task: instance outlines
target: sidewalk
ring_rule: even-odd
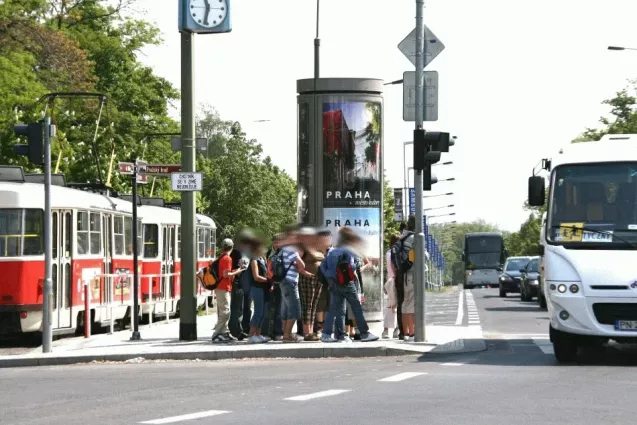
[[[131,330],[92,336],[88,339],[82,338],[71,338],[54,341],[51,353],[43,354],[40,347],[25,355],[11,356],[0,356],[0,367],[15,367],[76,364],[97,361],[125,361],[133,359],[158,360],[210,360],[272,358],[370,357],[412,355],[431,353],[445,354],[482,351],[486,348],[479,327],[437,326],[428,326],[426,330],[426,342],[422,344],[408,343],[394,339],[384,340],[369,343],[355,342],[350,344],[311,342],[292,343],[270,342],[266,344],[249,344],[243,341],[229,344],[211,344],[211,337],[216,315],[197,316],[198,341],[179,341],[179,319],[139,327],[142,341],[130,341]],[[380,336],[382,329],[382,323],[370,323],[371,331]]]

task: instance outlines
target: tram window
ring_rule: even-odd
[[[89,253],[89,216],[88,212],[78,211],[77,214],[77,251],[80,255]]]
[[[0,257],[12,257],[19,256],[21,252],[22,216],[22,210],[18,209],[0,209]]]
[[[198,229],[198,236],[197,241],[198,239],[198,254],[199,258],[205,258],[205,229],[204,229],[200,227]]]
[[[114,219],[114,233],[115,255],[124,255],[124,218],[121,216],[115,216]]]
[[[101,215],[98,213],[90,213],[90,254],[100,254],[102,245],[101,242]]]
[[[43,248],[43,210],[27,209],[24,213],[24,230],[23,234],[24,238],[23,251],[23,255],[42,255],[44,251]]]
[[[64,227],[65,250],[65,254],[64,252],[65,257],[71,257],[72,247],[72,213],[68,212],[64,216]]]
[[[137,252],[138,256],[143,256],[143,227],[141,219],[140,219],[138,220],[137,221]]]
[[[57,257],[58,259],[58,214],[59,213],[56,212],[52,213],[52,258],[56,259]]]
[[[125,217],[124,219],[125,249],[125,255],[133,256],[132,235],[132,217]]]
[[[155,224],[146,224],[143,226],[144,230],[144,258],[156,258],[158,255],[158,226]]]
[[[179,226],[177,226],[177,252],[178,258],[181,258],[181,227]]]
[[[215,258],[216,256],[216,229],[211,229],[211,251],[210,258]]]
[[[211,256],[211,230],[209,229],[205,229],[205,253],[204,257],[206,258],[210,258]]]

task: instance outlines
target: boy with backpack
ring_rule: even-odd
[[[234,245],[232,239],[224,239],[222,246],[223,253],[210,267],[218,282],[215,289],[215,296],[217,300],[217,322],[213,331],[212,342],[217,343],[236,341],[236,338],[231,335],[228,325],[230,318],[230,309],[232,286],[232,282],[235,276],[246,270],[241,268],[232,271],[233,262],[231,255]]]
[[[358,294],[357,276],[356,272],[357,260],[362,243],[362,238],[349,227],[342,227],[339,231],[339,244],[329,252],[319,269],[322,278],[328,282],[331,300],[330,310],[325,320],[321,341],[326,343],[331,342],[352,342],[345,330],[346,301],[349,304],[356,321],[363,342],[378,341],[378,337],[369,332],[369,328],[363,314],[362,307]],[[334,329],[334,337],[331,336]]]

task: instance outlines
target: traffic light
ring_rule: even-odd
[[[14,131],[17,136],[26,136],[28,144],[15,145],[14,148],[16,154],[28,157],[29,161],[34,164],[41,166],[44,162],[44,120],[35,123],[23,124],[16,124],[14,127]]]

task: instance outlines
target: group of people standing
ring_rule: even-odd
[[[265,343],[273,339],[287,343],[293,343],[302,341],[349,342],[352,338],[364,341],[373,341],[379,338],[370,333],[362,309],[364,298],[361,272],[368,264],[363,254],[363,239],[349,227],[339,229],[337,246],[332,246],[332,237],[330,231],[320,231],[310,228],[290,228],[283,233],[274,237],[271,250],[266,250],[264,242],[249,233],[239,235],[236,248],[232,239],[225,239],[222,244],[222,252],[216,264],[219,281],[214,291],[217,302],[217,322],[213,332],[212,343],[220,343],[246,339],[251,343]],[[344,321],[349,316],[347,327]]]

